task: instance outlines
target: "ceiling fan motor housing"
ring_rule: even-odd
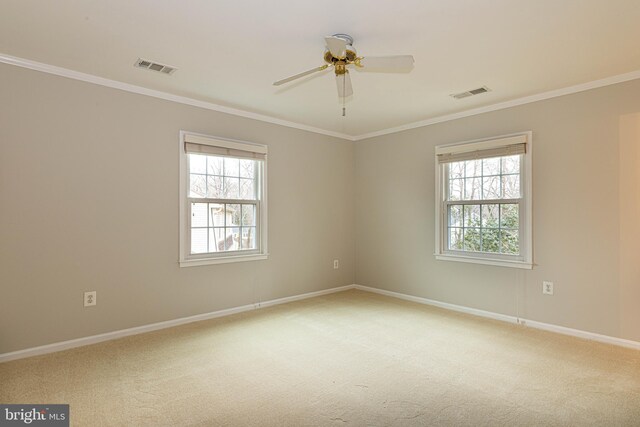
[[[334,57],[328,49],[324,52],[324,60],[329,64],[335,64],[336,62],[343,61],[349,64],[353,63],[357,57],[357,53],[356,49],[352,46],[353,42],[353,38],[346,34],[334,34],[333,37],[343,39],[346,43],[346,58],[338,58]]]
[[[344,61],[350,64],[354,62],[357,57],[357,52],[352,46],[348,45],[346,51],[346,58],[340,59],[333,56],[329,50],[325,50],[324,59],[328,64],[334,64],[339,61]]]

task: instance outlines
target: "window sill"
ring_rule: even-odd
[[[268,259],[268,254],[252,254],[250,255],[241,255],[224,257],[191,259],[185,260],[180,260],[179,263],[180,267],[189,267],[198,266],[219,264],[250,261],[264,260]]]
[[[520,261],[502,260],[494,259],[490,259],[475,257],[471,257],[456,255],[450,255],[436,254],[435,257],[437,260],[446,261],[450,261],[471,263],[505,267],[525,269],[533,269],[533,264],[528,262]]]

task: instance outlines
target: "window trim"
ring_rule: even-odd
[[[532,131],[511,134],[436,146],[436,152],[448,149],[453,152],[478,150],[493,146],[501,140],[507,141],[511,138],[524,136],[526,140],[526,151],[522,156],[520,178],[520,185],[522,197],[518,200],[520,216],[519,236],[521,252],[520,256],[474,252],[457,251],[447,249],[448,236],[447,229],[447,207],[449,203],[445,199],[446,191],[444,187],[446,180],[445,174],[448,168],[445,164],[439,162],[436,154],[435,159],[435,260],[453,261],[525,269],[533,269],[532,202]],[[475,150],[469,150],[469,146],[475,146]],[[482,200],[475,203],[480,202],[486,205],[487,201]],[[454,204],[465,204],[467,201],[458,202]]]
[[[268,259],[267,240],[267,149],[265,145],[227,139],[185,131],[180,131],[179,146],[179,261],[180,267],[186,267]],[[189,195],[189,183],[188,176],[189,170],[187,153],[185,151],[185,144],[187,137],[197,140],[199,144],[235,149],[241,149],[245,150],[249,147],[253,147],[265,153],[265,159],[259,163],[259,188],[260,196],[256,203],[252,200],[237,200],[238,203],[251,204],[256,204],[256,212],[259,219],[256,223],[256,232],[259,237],[259,246],[256,250],[244,251],[229,251],[216,253],[190,254],[191,219],[189,213],[190,200]],[[205,198],[198,200],[215,202],[222,200]],[[223,203],[230,203],[235,201],[230,199],[224,199]]]

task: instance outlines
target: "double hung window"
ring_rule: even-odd
[[[436,258],[444,260],[452,260],[527,268],[531,268],[532,262],[531,231],[531,132],[510,136],[436,147],[437,181],[437,203]]]
[[[266,229],[265,178],[267,147],[250,143],[226,140],[183,132],[181,140],[181,167],[182,171],[181,194],[181,265],[196,265],[252,259],[262,259],[266,257]]]

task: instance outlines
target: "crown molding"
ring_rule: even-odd
[[[409,130],[467,117],[509,108],[540,101],[585,91],[625,82],[633,80],[640,79],[640,70],[613,76],[589,82],[550,91],[502,102],[455,113],[440,116],[386,129],[359,135],[354,138],[357,141]]]
[[[395,127],[358,135],[351,135],[319,128],[248,111],[160,91],[97,76],[22,58],[0,53],[0,63],[11,65],[99,85],[138,94],[246,118],[337,138],[349,141],[359,141],[449,121],[527,104],[634,80],[640,79],[640,70],[541,93],[459,112],[435,117]]]
[[[182,96],[143,87],[97,76],[43,63],[0,53],[0,63],[16,66],[46,73],[81,81],[133,93],[152,97],[214,111],[251,119],[296,129],[352,141],[355,140],[353,136],[298,123],[248,111]]]

